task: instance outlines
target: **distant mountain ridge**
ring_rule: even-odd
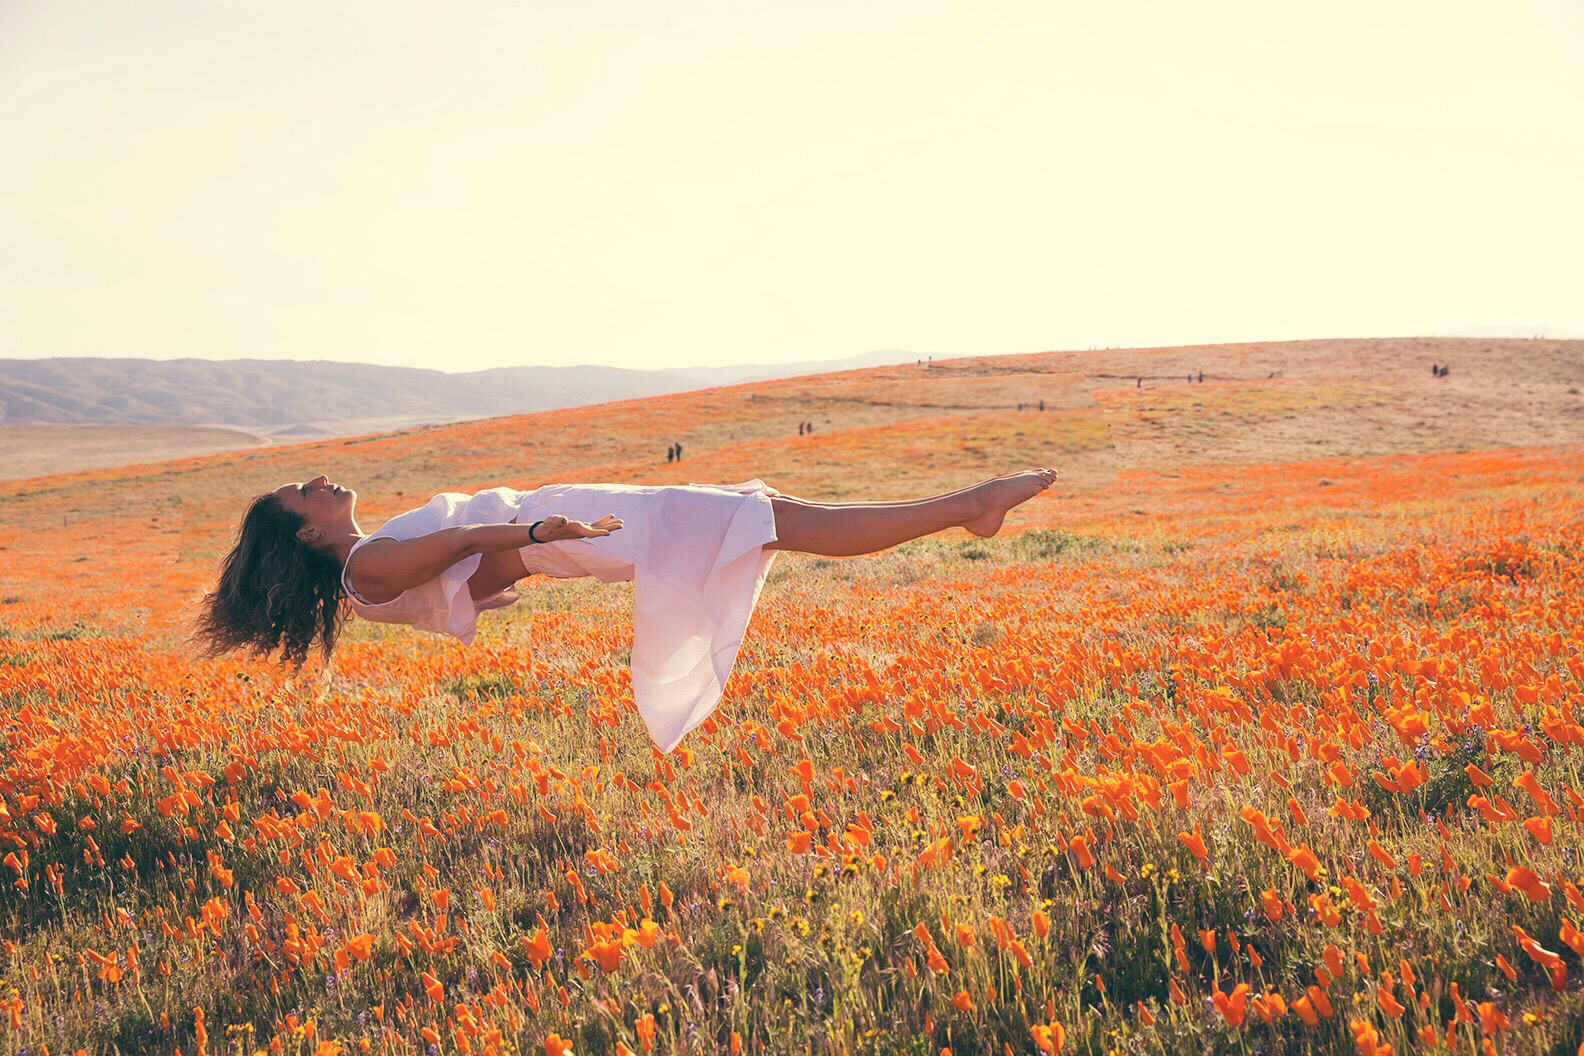
[[[885,350],[836,361],[655,370],[638,370],[600,366],[517,366],[454,374],[437,370],[330,361],[95,358],[0,359],[0,424],[221,424],[291,434],[340,433],[410,424],[484,418],[688,391],[712,386],[898,363],[919,357],[901,350]]]

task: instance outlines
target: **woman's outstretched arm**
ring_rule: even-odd
[[[623,527],[620,519],[610,516],[591,523],[572,521],[557,514],[531,526],[516,523],[456,526],[408,540],[376,539],[364,544],[347,560],[346,579],[368,601],[376,604],[390,601],[408,589],[430,581],[461,560],[477,554],[519,549],[532,543],[607,536]]]

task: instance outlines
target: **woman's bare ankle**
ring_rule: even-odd
[[[971,490],[967,495],[977,503],[977,511],[962,522],[962,526],[972,534],[985,538],[992,537],[998,533],[1008,512],[1047,489],[1057,479],[1055,470],[1039,469],[1009,475],[988,480]]]

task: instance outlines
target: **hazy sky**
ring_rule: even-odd
[[[1349,0],[1303,5],[1270,0],[1044,0],[1030,3],[623,0],[475,4],[337,3],[332,0],[0,0],[0,357],[103,356],[338,359],[461,370],[524,363],[654,366],[837,358],[892,346],[922,353],[1002,354],[1077,347],[1456,332],[1485,324],[1584,330],[1584,7],[1575,0]]]

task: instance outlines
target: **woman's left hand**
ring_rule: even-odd
[[[592,523],[572,520],[560,515],[553,515],[545,518],[534,533],[543,543],[568,539],[595,538],[608,536],[623,527],[623,521],[611,514]]]

